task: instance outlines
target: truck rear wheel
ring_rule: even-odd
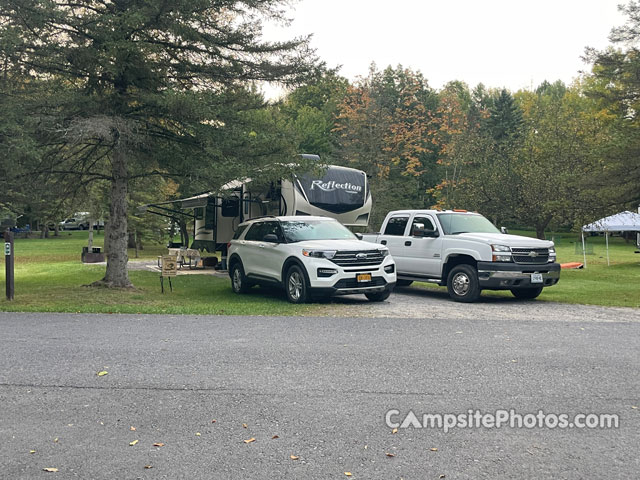
[[[534,299],[538,297],[541,293],[544,287],[535,287],[533,288],[512,289],[511,292],[516,298],[521,299]]]
[[[450,297],[455,301],[469,303],[476,301],[480,297],[481,291],[479,284],[477,272],[473,266],[466,264],[461,264],[452,268],[447,279],[447,287]]]

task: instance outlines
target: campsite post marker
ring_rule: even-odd
[[[5,262],[5,267],[6,273],[5,277],[6,285],[6,296],[8,300],[14,300],[14,247],[13,232],[7,229],[4,234],[4,238],[5,242],[4,246]]]
[[[585,248],[584,231],[582,231],[581,234],[582,241],[582,245],[584,264],[585,269],[587,266],[586,253]]]
[[[605,232],[606,244],[607,258],[607,262],[608,266],[610,266],[609,253],[609,232],[607,231]]]

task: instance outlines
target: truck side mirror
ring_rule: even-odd
[[[500,229],[501,233],[504,234],[508,234],[508,229],[504,226],[503,225]]]
[[[424,237],[425,235],[425,229],[424,224],[420,223],[416,223],[413,225],[412,232],[412,236],[419,237]]]
[[[432,230],[424,230],[423,233],[423,237],[434,238],[439,237],[439,234],[436,228]]]

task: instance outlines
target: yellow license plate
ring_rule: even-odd
[[[370,273],[365,273],[361,274],[357,274],[356,278],[357,280],[357,282],[371,282],[372,278]]]

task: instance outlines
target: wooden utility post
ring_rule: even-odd
[[[6,273],[5,277],[6,283],[6,296],[8,300],[13,300],[15,291],[14,284],[14,233],[7,229],[4,234],[4,245],[5,265]]]

